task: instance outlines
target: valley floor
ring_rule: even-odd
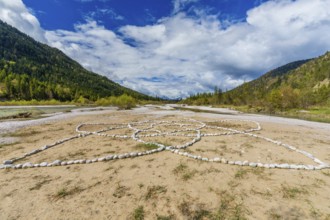
[[[0,169],[0,219],[143,219],[209,219],[330,219],[330,169],[316,170],[276,169],[234,165],[193,159],[166,150],[156,153],[137,157],[86,164],[22,169]],[[172,105],[162,106],[149,105],[126,111],[118,111],[113,108],[107,108],[58,114],[45,118],[32,120],[0,122],[0,142],[0,161],[16,157],[64,138],[77,135],[76,126],[82,123],[90,123],[81,127],[86,131],[95,131],[134,122],[141,129],[146,129],[153,123],[155,127],[151,134],[157,133],[155,130],[166,133],[172,133],[185,127],[176,123],[187,124],[187,127],[196,128],[198,123],[190,119],[205,123],[210,127],[200,129],[202,134],[220,133],[225,131],[214,127],[219,126],[231,129],[244,130],[256,127],[254,121],[260,123],[262,130],[250,133],[285,143],[312,154],[325,163],[330,163],[330,124],[267,116],[247,114],[219,109],[218,114],[175,110]],[[262,139],[240,134],[206,137],[186,149],[187,153],[208,158],[218,157],[233,161],[253,161],[263,163],[277,163],[318,165],[314,161],[295,151],[291,151]],[[142,146],[132,139],[114,138],[110,135],[132,136],[132,130],[127,127],[106,131],[107,137],[92,135],[75,139],[22,159],[14,164],[30,162],[35,163],[58,160],[64,161],[94,158],[136,151]],[[161,143],[165,145],[179,145],[190,141],[193,137],[164,135],[152,137],[143,137],[147,141]],[[15,138],[13,143],[5,143],[4,138]],[[185,131],[180,134],[196,134],[192,131]]]

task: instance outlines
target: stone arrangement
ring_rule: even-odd
[[[255,125],[255,127],[247,130],[239,130],[226,127],[208,125],[204,122],[191,119],[188,120],[170,121],[145,121],[122,124],[92,123],[84,123],[77,126],[76,129],[77,135],[57,141],[53,143],[34,150],[18,157],[3,161],[3,164],[0,164],[0,169],[18,169],[44,167],[62,166],[66,166],[74,164],[89,164],[99,162],[129,158],[139,157],[156,153],[166,150],[176,154],[197,160],[218,163],[222,163],[231,165],[257,167],[270,168],[291,169],[318,170],[330,168],[330,165],[321,161],[313,155],[288,144],[255,134],[252,132],[261,130],[261,126],[258,122],[245,120],[224,120],[214,121],[218,124],[229,122],[250,123]],[[299,153],[311,159],[318,165],[298,164],[287,164],[265,163],[246,161],[234,161],[221,157],[208,158],[200,155],[194,155],[184,150],[193,145],[200,140],[212,136],[233,135],[240,134],[255,138],[261,139],[289,150],[295,152]],[[131,139],[137,142],[148,144],[152,144],[159,147],[155,149],[137,152],[130,152],[119,154],[107,155],[97,158],[71,160],[67,161],[56,160],[51,162],[45,162],[34,164],[29,162],[23,163],[18,163],[19,161],[72,140],[86,137],[91,135],[96,135],[111,138]],[[144,141],[143,138],[152,137],[157,137],[159,136],[163,137],[168,136],[179,136],[192,138],[191,140],[182,145],[172,146],[167,146],[161,143]],[[128,129],[132,131],[131,135],[107,134],[104,132],[121,129]],[[107,128],[97,131],[92,131],[81,130],[85,126],[102,126]],[[219,131],[218,133],[205,133],[200,130],[204,128],[208,128]],[[170,131],[165,132],[156,129],[156,127],[165,128]],[[179,127],[181,129],[167,129],[171,126]],[[144,126],[144,129],[139,129],[138,126]]]

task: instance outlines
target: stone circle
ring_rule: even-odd
[[[255,127],[244,130],[235,129],[224,126],[214,126],[208,125],[204,122],[193,119],[185,119],[187,120],[167,121],[156,121],[150,120],[120,124],[96,123],[85,123],[79,124],[76,128],[77,135],[59,140],[54,143],[40,147],[19,157],[4,160],[0,165],[0,169],[19,169],[45,167],[62,166],[67,166],[75,164],[88,164],[105,161],[139,157],[161,152],[166,150],[178,155],[207,162],[220,163],[239,166],[261,167],[270,169],[274,168],[285,169],[319,170],[329,168],[330,165],[322,161],[307,151],[301,150],[295,147],[277,140],[252,133],[261,130],[261,126],[257,121],[243,120],[238,120],[230,119],[213,121],[219,124],[229,122],[238,122],[253,123]],[[211,137],[215,137],[225,135],[235,135],[237,134],[245,135],[249,137],[261,139],[289,150],[295,152],[299,153],[312,160],[319,165],[299,164],[290,164],[284,163],[280,164],[274,163],[265,163],[246,161],[234,161],[221,157],[216,156],[213,158],[204,157],[200,155],[194,155],[184,150],[204,138]],[[18,163],[20,160],[25,159],[31,156],[55,147],[75,139],[87,137],[87,136],[96,135],[110,138],[131,139],[137,142],[148,144],[152,144],[159,147],[155,149],[137,152],[130,152],[119,154],[107,155],[97,158],[84,158],[66,161],[56,160],[49,162],[43,162],[39,164],[35,164],[28,162],[22,164]],[[143,138],[152,137],[157,137],[160,136],[181,136],[191,138],[191,140],[181,145],[173,146],[169,146],[156,142],[148,142],[143,140]],[[124,129],[128,128],[131,132],[131,135],[107,134],[105,132],[113,130]],[[94,131],[83,130],[82,128],[89,125],[100,126],[105,126],[108,128]],[[156,127],[164,128],[172,126],[176,126],[181,128],[168,131],[157,130]],[[207,128],[220,131],[216,133],[202,133],[200,129]],[[143,125],[146,128],[138,128]],[[190,134],[184,134],[186,133],[190,132]]]

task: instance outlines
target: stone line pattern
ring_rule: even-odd
[[[198,160],[211,162],[222,163],[231,165],[257,167],[270,168],[292,169],[313,170],[318,170],[330,168],[329,164],[323,162],[311,154],[290,145],[269,138],[254,134],[252,132],[262,130],[260,125],[257,121],[241,120],[221,120],[213,121],[219,123],[230,122],[239,122],[254,123],[256,127],[243,131],[225,127],[207,125],[203,122],[192,119],[187,120],[171,121],[159,121],[161,122],[146,120],[148,121],[135,122],[124,124],[90,123],[82,123],[76,127],[76,132],[80,134],[54,142],[55,143],[41,147],[25,154],[23,156],[3,161],[3,164],[0,164],[0,169],[10,169],[33,168],[42,167],[65,166],[75,164],[88,164],[112,160],[138,157],[160,152],[166,150],[179,155]],[[284,163],[280,164],[241,161],[233,161],[218,157],[211,158],[203,157],[199,155],[195,155],[183,150],[200,141],[203,137],[227,135],[234,135],[241,134],[251,137],[258,138],[285,148],[291,151],[299,153],[311,159],[319,165],[291,164]],[[131,139],[144,144],[153,144],[159,147],[155,149],[138,152],[130,152],[117,155],[108,155],[100,158],[72,160],[66,161],[56,160],[52,162],[44,162],[36,164],[28,162],[21,164],[14,164],[14,163],[31,156],[75,139],[87,137],[91,135],[95,135],[112,138]],[[154,142],[147,142],[141,139],[147,137],[156,137],[159,136],[174,136],[191,137],[192,140],[182,145],[172,146],[166,146],[160,143]],[[129,128],[133,132],[131,136],[115,134],[105,134],[106,131]],[[87,125],[98,126],[111,126],[105,129],[92,132],[81,130],[82,127]],[[160,125],[165,126],[178,126],[183,129],[164,132],[153,128]],[[224,131],[217,133],[202,133],[201,128],[209,128]],[[150,125],[143,129],[136,128],[142,125]],[[184,132],[192,132],[196,134],[184,134]],[[151,134],[147,134],[143,135],[144,132],[154,132]]]

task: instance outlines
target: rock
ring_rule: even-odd
[[[45,150],[49,148],[49,147],[50,146],[46,145],[42,147],[41,150]]]
[[[269,168],[274,168],[277,167],[273,164],[269,164]]]
[[[290,165],[288,164],[279,164],[278,167],[282,169],[289,169],[290,167]]]
[[[270,164],[264,164],[263,167],[266,168],[270,168],[269,165]]]
[[[21,169],[23,165],[22,164],[18,164],[14,167],[17,169]]]
[[[54,160],[56,161],[52,162],[52,165],[55,166],[60,166],[61,162],[61,160]]]
[[[40,162],[40,167],[45,167],[49,164],[46,162],[42,162],[41,164]]]
[[[323,164],[324,163],[320,160],[316,158],[314,158],[314,162],[315,162],[319,164]]]
[[[250,167],[257,167],[257,163],[251,162],[249,164]]]
[[[257,167],[263,167],[265,166],[261,163],[257,163]]]
[[[22,168],[29,168],[33,167],[33,164],[30,162],[26,162],[28,163],[24,163],[22,166]]]
[[[7,160],[3,161],[4,166],[5,165],[9,165],[13,163],[13,161],[11,160]]]
[[[122,159],[125,158],[125,155],[121,155],[123,154],[119,155],[118,154],[118,159]]]
[[[305,169],[308,170],[314,170],[316,168],[312,165],[305,165]]]
[[[97,159],[98,162],[102,162],[105,161],[105,157],[102,157]]]
[[[10,165],[3,165],[4,167],[4,169],[9,169],[14,168],[14,165],[8,164]]]

